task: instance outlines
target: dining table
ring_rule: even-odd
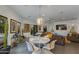
[[[50,41],[50,39],[45,37],[33,36],[35,37],[32,37],[28,40],[31,42],[36,43],[40,43],[44,44]]]
[[[51,52],[49,50],[42,48],[48,44],[45,43],[47,43],[51,40],[49,38],[37,36],[33,36],[35,37],[31,37],[29,40],[31,44],[32,42],[32,44],[34,47],[38,47],[36,48],[38,49],[33,51],[34,55],[35,53],[39,54],[37,53],[41,54],[43,53],[46,54],[44,53],[50,54]]]

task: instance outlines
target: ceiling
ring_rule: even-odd
[[[51,20],[56,21],[69,20],[73,20],[78,18],[79,16],[79,6],[75,5],[9,5],[8,7],[12,9],[13,10],[22,17],[26,19],[27,17],[29,20],[33,20],[32,21],[37,19],[38,17],[42,16],[46,21]]]

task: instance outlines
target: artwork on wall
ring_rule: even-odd
[[[34,35],[38,32],[38,25],[33,25],[33,27],[31,29],[31,34]]]
[[[47,32],[47,26],[44,26],[43,28],[43,32]]]
[[[16,21],[12,19],[10,21],[10,31],[11,33],[15,33],[16,31],[15,32],[16,28]]]
[[[5,32],[4,31],[5,22],[7,22],[7,17],[5,17],[1,15],[0,16],[0,34]]]
[[[56,25],[56,30],[67,30],[67,25],[65,24],[60,24]]]
[[[10,22],[10,31],[11,33],[20,32],[20,29],[21,23],[15,20],[11,19]]]
[[[30,32],[30,24],[24,24],[24,28],[23,32],[26,33],[26,32]]]
[[[22,23],[18,22],[17,21],[16,32],[20,33],[21,24]]]
[[[38,26],[39,25],[34,25],[35,32],[38,32]],[[39,29],[40,30],[41,30],[41,26]]]

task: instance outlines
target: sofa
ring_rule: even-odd
[[[50,37],[50,40],[57,40],[56,43],[56,44],[61,45],[65,45],[65,37],[63,36],[54,34],[50,32],[46,32],[48,33],[44,33],[40,36],[47,36],[47,34],[49,39]]]
[[[70,33],[72,34],[69,33],[67,37],[68,40],[70,41],[79,43],[79,34],[77,33]]]

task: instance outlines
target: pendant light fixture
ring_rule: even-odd
[[[37,19],[37,25],[38,25],[42,26],[44,23],[44,19],[41,13],[41,7],[43,6],[39,6],[39,17]]]

